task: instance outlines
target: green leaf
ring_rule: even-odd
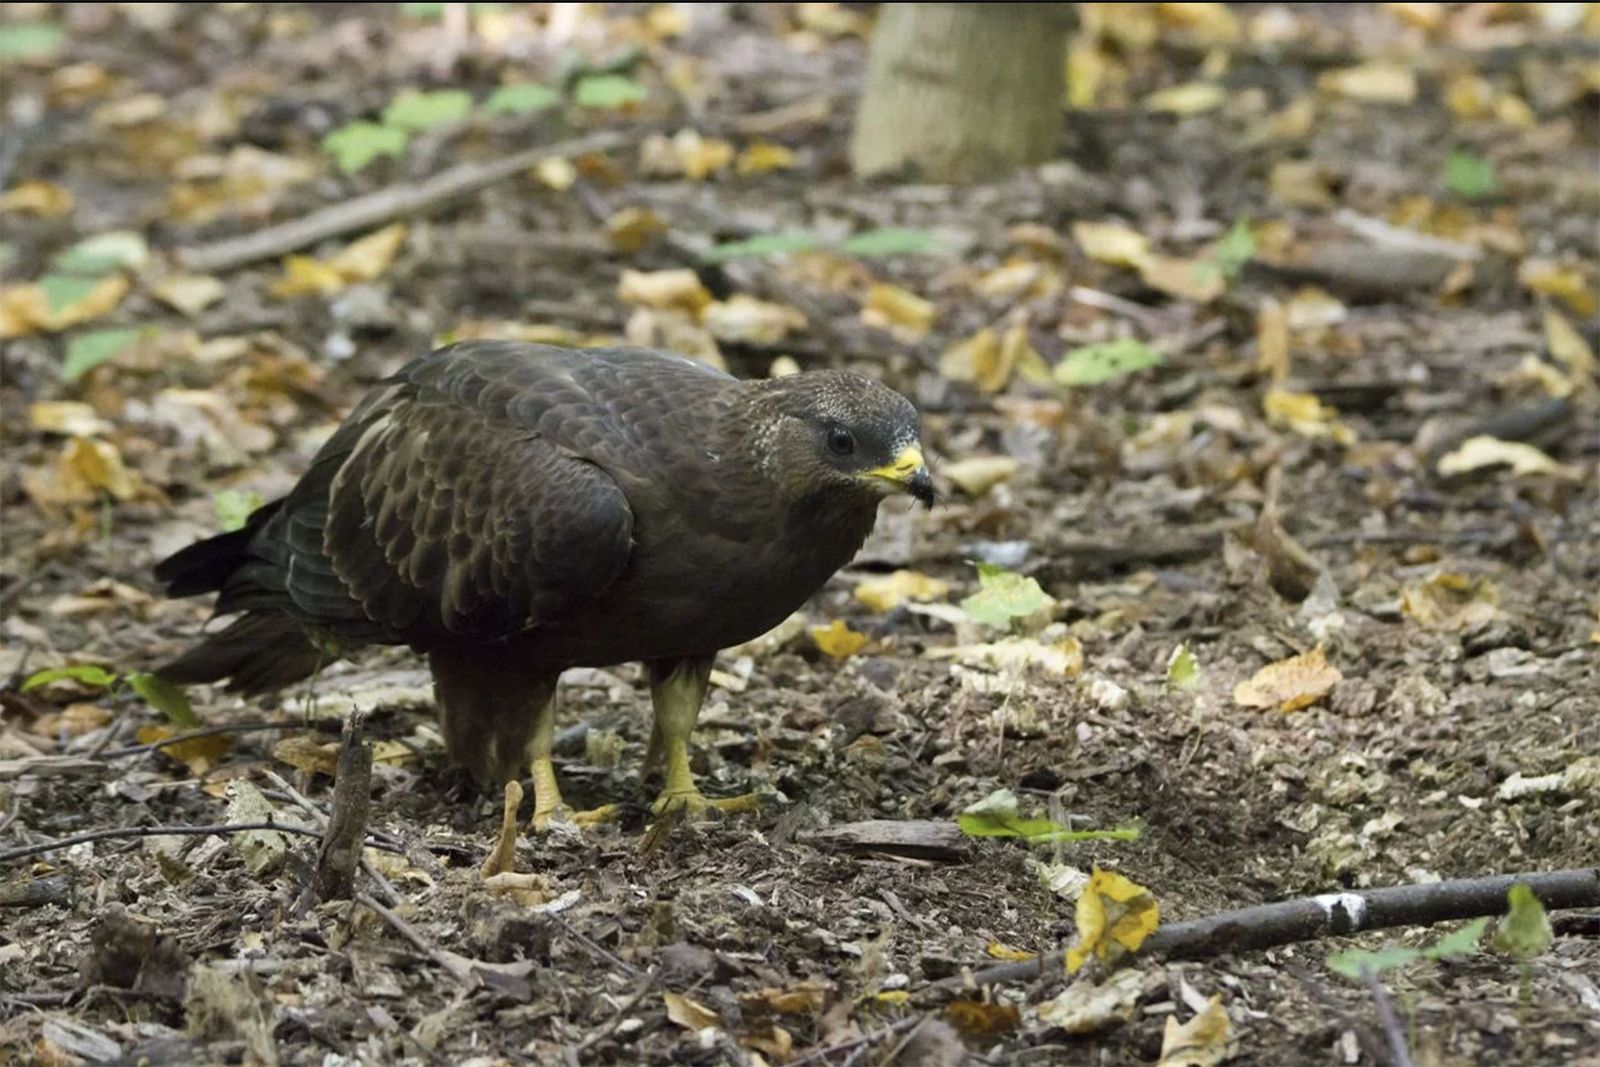
[[[965,809],[958,817],[958,826],[967,836],[1014,838],[1033,844],[1059,843],[1094,840],[1132,841],[1139,837],[1140,831],[1136,826],[1109,830],[1074,831],[1048,818],[1019,816],[1016,794],[1007,789],[1000,789]]]
[[[1085,346],[1070,350],[1055,368],[1053,374],[1058,383],[1069,386],[1083,386],[1103,383],[1165,362],[1164,355],[1138,339],[1129,338]]]
[[[1237,220],[1216,246],[1214,254],[1216,265],[1226,279],[1230,281],[1237,279],[1244,267],[1255,255],[1255,241],[1247,221],[1242,218]]]
[[[1191,650],[1185,644],[1180,644],[1174,650],[1167,663],[1167,685],[1174,690],[1192,690],[1200,684],[1202,674],[1198,661]]]
[[[385,126],[413,132],[423,131],[446,123],[463,120],[470,115],[473,104],[472,95],[466,90],[452,89],[431,91],[406,90],[394,97],[383,111],[382,120]]]
[[[263,505],[263,500],[260,494],[252,490],[224,489],[213,494],[212,501],[221,529],[225,532],[232,532],[244,527],[250,515]]]
[[[629,104],[644,102],[647,95],[645,88],[626,76],[619,74],[596,74],[585,76],[578,80],[574,90],[574,100],[580,106],[590,108],[619,108]]]
[[[1545,908],[1530,888],[1526,884],[1516,883],[1508,892],[1509,911],[1499,922],[1493,940],[1495,948],[1512,956],[1525,964],[1543,952],[1552,944],[1553,935]]]
[[[126,676],[129,687],[150,705],[165,716],[174,726],[184,729],[194,729],[202,724],[193,710],[188,699],[181,688],[153,674],[136,673]]]
[[[491,114],[504,114],[521,115],[533,113],[551,108],[560,102],[561,96],[558,91],[548,86],[536,83],[519,83],[501,86],[484,101],[484,110]]]
[[[1348,978],[1359,981],[1363,979],[1363,970],[1369,969],[1378,974],[1424,958],[1421,950],[1402,946],[1387,946],[1378,950],[1350,949],[1330,955],[1327,959],[1327,966],[1336,973]]]
[[[406,17],[419,20],[436,20],[442,17],[445,4],[441,2],[406,2],[400,4],[400,11]],[[469,10],[475,13],[498,11],[509,7],[506,3],[483,2],[468,4]]]
[[[363,121],[348,124],[329,133],[322,141],[323,149],[333,155],[340,170],[346,173],[353,173],[362,169],[381,156],[399,157],[404,151],[410,137],[405,130]]]
[[[758,235],[747,239],[717,245],[703,254],[702,259],[711,262],[724,262],[736,259],[813,250],[823,247],[824,243],[818,235],[804,231],[788,231],[779,233]]]
[[[119,353],[139,340],[145,331],[140,328],[106,328],[88,331],[74,335],[67,343],[66,356],[61,372],[64,382],[75,382],[90,370],[112,359]]]
[[[85,298],[94,290],[100,279],[61,274],[51,274],[43,277],[37,283],[43,292],[52,312],[57,312]]]
[[[52,263],[52,269],[66,274],[92,276],[99,276],[121,268],[137,269],[149,259],[149,249],[144,237],[135,231],[109,231],[85,239],[55,257]]]
[[[1457,930],[1445,935],[1424,951],[1426,957],[1432,959],[1450,958],[1467,955],[1475,952],[1490,922],[1490,918],[1486,916],[1474,920],[1464,925]]]
[[[34,21],[20,21],[0,24],[0,59],[18,60],[47,58],[57,52],[66,42],[67,34],[61,27],[53,23]]]
[[[865,257],[880,257],[944,252],[944,247],[936,236],[926,231],[906,228],[883,228],[863,232],[847,239],[839,247],[844,254]]]
[[[1479,199],[1494,195],[1497,189],[1496,169],[1493,161],[1458,149],[1452,152],[1445,162],[1444,183],[1449,191],[1466,199]]]
[[[976,565],[979,573],[980,591],[961,601],[961,608],[968,616],[981,623],[996,627],[1007,627],[1012,619],[1030,615],[1046,606],[1050,599],[1035,580],[998,566],[980,562]]]
[[[117,681],[117,676],[101,667],[93,665],[80,665],[60,668],[43,670],[30,675],[22,684],[21,691],[25,692],[61,680],[72,680],[93,688],[108,688]]]

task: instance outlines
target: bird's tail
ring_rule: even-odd
[[[278,690],[313,675],[329,658],[315,647],[297,621],[277,613],[247,612],[179,657],[157,668],[156,675],[175,684],[215,683],[226,679],[230,690],[251,694]]]

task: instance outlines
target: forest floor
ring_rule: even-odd
[[[94,830],[239,822],[251,810],[305,825],[330,803],[339,720],[359,702],[375,753],[366,892],[392,911],[307,896],[316,839],[162,835],[87,842],[0,866],[0,1063],[1155,1064],[1165,1029],[1221,995],[1236,1065],[1394,1063],[1370,990],[1327,967],[1335,950],[1435,943],[1443,929],[1400,929],[1186,962],[1148,962],[972,989],[942,979],[1072,942],[1077,872],[1111,868],[1153,893],[1165,923],[1300,895],[1600,862],[1600,516],[1595,376],[1600,75],[1594,5],[1092,5],[1074,38],[1062,160],[969,188],[851,179],[845,153],[867,46],[864,16],[836,5],[501,6],[365,5],[14,5],[4,15],[3,460],[0,568],[0,853]],[[520,838],[512,887],[482,877],[502,808],[446,765],[421,664],[406,650],[380,650],[273,701],[191,692],[200,723],[267,725],[162,751],[125,752],[176,727],[128,686],[87,672],[22,691],[38,670],[93,665],[126,677],[176,653],[208,620],[206,603],[158,599],[151,564],[288,486],[366,387],[444,338],[487,335],[578,343],[620,338],[686,349],[745,375],[840,364],[876,374],[917,401],[944,498],[931,512],[888,504],[863,555],[808,604],[805,624],[726,655],[696,736],[696,768],[708,793],[763,792],[760,814],[650,828],[637,766],[648,735],[648,696],[635,666],[571,673],[563,694],[559,770],[572,803],[628,802],[620,824]],[[1600,1064],[1600,937],[1574,921],[1526,965],[1489,948],[1379,973],[1416,1064]],[[502,179],[339,255],[387,220],[237,265],[175,256],[446,168],[600,131],[623,143]],[[867,820],[943,823],[997,790],[1074,829],[1141,828],[1136,840],[1047,845],[958,835],[930,854],[840,846],[828,830]],[[1050,602],[1000,627],[964,611],[980,558],[1036,580]],[[1057,995],[1094,983],[1108,1001],[1070,1034]],[[940,581],[893,605],[875,584],[900,569]],[[345,174],[322,147],[333,130],[373,161]],[[1305,652],[1265,700],[1235,687]],[[764,249],[711,248],[803,230]],[[1097,359],[1109,381],[1066,380]]]

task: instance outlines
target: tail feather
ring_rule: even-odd
[[[313,645],[299,623],[284,615],[252,612],[242,615],[225,628],[210,635],[180,657],[156,669],[157,676],[176,684],[216,683],[227,679],[227,689],[251,695],[280,689],[313,675],[328,658]]]
[[[194,543],[159,562],[154,569],[155,578],[165,585],[164,594],[169,597],[185,597],[220,591],[233,572],[251,559],[252,541],[260,527],[282,508],[284,500],[277,500],[258,509],[251,514],[244,527]]]

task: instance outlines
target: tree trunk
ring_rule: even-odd
[[[970,181],[1002,175],[1020,166],[1052,158],[1062,129],[1065,51],[1070,4],[893,3],[883,5],[871,46],[866,85],[851,147],[855,173],[865,176],[914,167],[926,178],[938,181]]]

